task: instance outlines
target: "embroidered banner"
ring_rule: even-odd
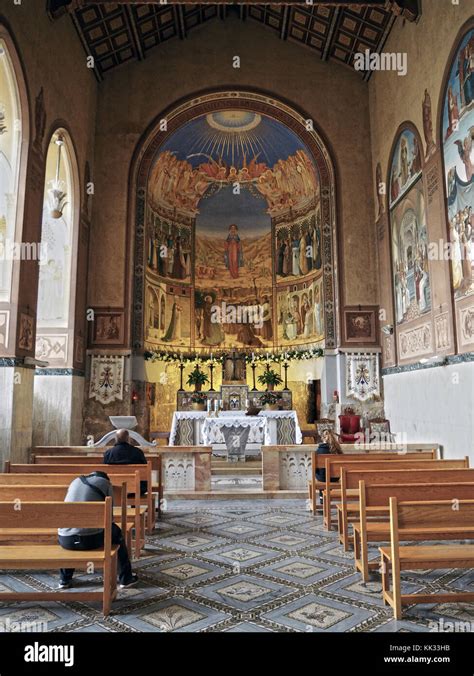
[[[348,353],[346,356],[346,394],[360,401],[366,401],[372,397],[380,395],[379,362],[378,354],[360,354]]]
[[[89,398],[94,399],[105,405],[117,400],[123,401],[123,382],[124,360],[124,356],[93,356],[91,363],[91,372],[89,394]]]

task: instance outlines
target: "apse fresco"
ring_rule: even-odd
[[[420,179],[391,212],[393,273],[395,298],[396,324],[401,324],[416,319],[431,310],[431,285],[428,255],[428,240],[422,184]]]
[[[148,302],[146,334],[147,347],[179,346],[207,350],[214,348],[267,348],[294,343],[308,343],[323,340],[322,311],[322,252],[319,175],[308,150],[293,131],[271,117],[247,110],[228,109],[196,117],[175,131],[160,148],[149,172],[147,192],[147,210],[146,271]]]
[[[473,140],[474,136],[474,30],[470,30],[462,39],[454,58],[448,79],[443,110],[443,147],[450,239],[452,246],[452,280],[455,296],[459,298],[474,292],[473,272],[474,250],[474,152]]]

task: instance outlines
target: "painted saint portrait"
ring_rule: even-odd
[[[421,173],[422,165],[422,151],[419,144],[417,136],[411,129],[404,129],[399,137],[394,151],[390,177],[390,205],[392,206],[409,188],[416,180]]]
[[[443,131],[443,148],[450,240],[452,247],[451,265],[452,271],[452,281],[455,299],[474,293],[474,30],[470,30],[462,39],[454,58],[449,75],[444,102],[442,127]]]
[[[394,289],[395,293],[395,310],[397,324],[401,324],[415,319],[431,310],[431,283],[428,252],[428,239],[424,199],[421,181],[418,181],[397,205],[391,214]]]

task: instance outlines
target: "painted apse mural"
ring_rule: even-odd
[[[461,40],[456,51],[449,71],[442,111],[442,136],[449,229],[451,252],[452,282],[458,317],[458,337],[460,350],[466,349],[474,343],[474,279],[473,275],[474,259],[474,69],[474,29],[471,29]]]
[[[229,348],[263,349],[318,342],[324,339],[323,289],[320,176],[309,151],[296,133],[279,121],[263,113],[230,107],[200,115],[186,122],[169,136],[159,148],[151,164],[146,185],[144,221],[146,225],[145,324],[145,349],[200,349],[207,351]]]

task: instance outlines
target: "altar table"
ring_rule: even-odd
[[[302,444],[302,436],[296,412],[292,411],[271,411],[263,410],[256,416],[246,416],[244,411],[221,411],[217,417],[211,416],[205,411],[178,411],[174,413],[172,423],[170,435],[170,445],[208,445],[225,447],[225,441],[222,431],[223,427],[231,427],[238,422],[249,427],[249,436],[247,442],[249,448],[258,449],[263,444]]]

